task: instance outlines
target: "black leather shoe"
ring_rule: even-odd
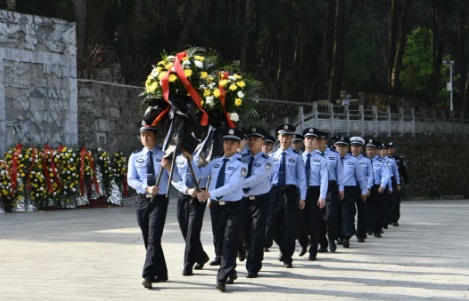
[[[207,256],[201,263],[197,263],[194,268],[195,270],[199,270],[203,269],[204,265],[209,261],[209,257]]]
[[[220,282],[218,283],[217,284],[216,289],[222,292],[224,292],[226,288],[225,283]]]
[[[150,278],[145,278],[143,282],[142,283],[142,284],[145,288],[150,289],[152,288],[152,282]]]
[[[321,247],[318,249],[318,253],[324,253],[328,252],[328,251],[327,247]]]
[[[215,256],[215,259],[208,264],[211,266],[215,266],[220,265],[221,261],[221,259],[218,255],[216,258]]]
[[[364,241],[365,243],[365,239],[361,237],[358,237],[357,240],[357,242],[363,243]]]
[[[307,250],[307,246],[302,246],[300,252],[299,251],[299,256],[302,257],[305,253],[306,255]]]
[[[284,266],[286,268],[292,268],[293,267],[292,263],[285,263]]]
[[[381,234],[379,233],[374,233],[374,237],[378,238],[382,238]]]
[[[244,249],[243,249],[239,251],[238,252],[238,258],[242,263],[246,258],[246,253]]]
[[[350,244],[349,239],[343,239],[343,247],[345,248],[349,248],[350,246]]]
[[[256,272],[248,272],[247,276],[245,277],[248,278],[256,278],[258,277],[258,273]]]
[[[183,270],[182,275],[185,276],[191,276],[193,275],[193,271],[191,270]]]
[[[331,252],[335,252],[337,248],[337,246],[334,240],[330,240],[329,244],[329,248]]]
[[[372,229],[367,228],[367,233],[368,235],[372,235],[373,234],[371,230]]]
[[[340,245],[342,245],[342,238],[338,238],[337,240],[337,244]]]
[[[228,277],[226,281],[226,284],[234,284],[234,280],[238,279],[237,278],[237,274],[236,271],[235,271],[233,276]]]
[[[388,229],[388,225],[387,224],[383,226],[384,229]]]
[[[317,257],[313,255],[309,255],[309,256],[308,260],[311,261],[316,261],[317,259]]]
[[[281,252],[279,255],[279,261],[282,262],[283,260],[283,255]]]
[[[400,224],[396,221],[397,222],[393,222],[392,225],[396,227],[400,226],[398,225]]]
[[[264,247],[264,252],[270,252],[269,248],[268,247]]]
[[[162,276],[155,276],[155,279],[154,277],[153,282],[164,282],[168,281],[168,277],[166,276],[160,277]]]

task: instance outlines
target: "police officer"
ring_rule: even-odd
[[[166,196],[166,192],[168,180],[168,173],[161,165],[164,152],[157,146],[158,130],[154,127],[148,126],[143,123],[140,129],[140,137],[143,149],[130,155],[128,166],[127,179],[129,186],[136,190],[138,197],[135,203],[138,224],[141,230],[146,250],[146,255],[142,275],[144,279],[142,285],[148,289],[152,288],[152,282],[160,282],[168,280],[168,272],[164,255],[161,244],[161,239],[164,227],[168,205],[168,199]],[[162,172],[161,180],[158,186],[156,184],[157,175]]]
[[[247,130],[249,148],[251,152],[244,162],[248,164],[248,172],[244,182],[243,190],[244,194],[243,200],[248,205],[246,213],[247,218],[244,238],[248,255],[247,257],[246,268],[248,272],[247,278],[254,278],[258,277],[258,273],[262,267],[263,253],[266,222],[269,207],[269,194],[271,187],[270,179],[272,171],[273,159],[262,151],[262,146],[267,134],[262,128],[252,126]]]
[[[368,234],[374,234],[374,237],[381,238],[382,224],[382,219],[381,219],[383,208],[387,194],[387,190],[386,188],[389,182],[390,177],[389,170],[385,162],[385,159],[381,158],[378,153],[381,146],[380,142],[374,139],[368,139],[366,146],[366,152],[368,157],[372,162],[374,184],[371,190],[369,199],[367,200]]]
[[[300,134],[294,133],[293,136],[292,142],[291,147],[292,145],[293,150],[295,150],[301,155],[303,151],[303,145],[304,147],[303,140],[304,139],[303,136]]]
[[[339,195],[339,188],[338,183],[342,182],[343,172],[342,164],[340,164],[340,157],[338,153],[330,148],[327,147],[327,134],[323,132],[319,132],[318,137],[318,149],[325,158],[328,171],[328,190],[326,198],[326,204],[322,211],[323,218],[321,222],[320,236],[319,240],[320,246],[318,252],[327,252],[328,244],[330,252],[335,252],[337,247],[336,242],[338,238],[338,208],[340,200]]]
[[[362,172],[365,178],[367,189],[368,190],[367,197],[369,197],[370,192],[373,185],[373,171],[370,159],[366,157],[362,154],[365,141],[362,137],[356,136],[350,138],[351,146],[351,154],[357,158],[362,169]],[[367,219],[366,214],[366,200],[360,199],[362,198],[357,198],[356,202],[357,214],[357,219],[356,234],[358,242],[365,242],[366,234]]]
[[[406,186],[409,185],[409,180],[405,158],[396,154],[397,150],[397,143],[390,141],[387,146],[388,154],[390,157],[395,159],[398,168],[398,172],[400,176],[401,183],[405,184]],[[398,190],[394,190],[392,197],[392,207],[390,216],[390,220],[393,226],[399,226],[398,221],[400,217],[400,205],[402,198],[401,189],[396,189]],[[402,184],[401,187],[402,189]]]
[[[292,268],[292,257],[295,247],[295,241],[298,213],[298,208],[303,209],[305,204],[306,191],[305,172],[301,156],[291,148],[291,142],[296,129],[293,125],[287,124],[281,124],[276,127],[275,131],[278,135],[280,143],[280,148],[272,154],[273,162],[272,184],[274,185],[272,189],[272,214],[271,233],[280,250],[279,260],[284,263],[284,267],[288,268]],[[299,202],[298,199],[298,188],[299,190]]]
[[[274,150],[274,145],[276,140],[273,136],[269,135],[267,135],[266,138],[263,143],[262,150],[263,152],[267,154],[271,154]]]
[[[172,184],[179,192],[177,197],[178,201],[177,206],[177,220],[185,242],[183,276],[189,276],[193,275],[192,267],[196,264],[194,269],[198,270],[202,269],[209,260],[208,256],[204,250],[200,239],[200,235],[206,206],[206,202],[199,202],[196,196],[197,192],[195,176],[190,171],[188,160],[181,154],[176,157],[176,167],[173,178]],[[205,189],[207,178],[199,180],[198,187]],[[175,181],[175,178],[179,178],[179,181]]]
[[[396,162],[392,157],[388,156],[387,151],[387,145],[382,143],[380,152],[380,156],[386,160],[386,164],[389,170],[390,174],[390,180],[388,184],[388,196],[385,203],[384,213],[382,218],[383,220],[383,228],[388,230],[388,224],[391,224],[390,217],[391,212],[392,208],[392,197],[397,190],[400,190],[400,178]]]
[[[350,244],[349,240],[354,233],[355,228],[354,224],[355,216],[355,204],[359,198],[364,202],[369,192],[367,188],[365,179],[360,165],[358,159],[349,153],[350,141],[347,136],[342,136],[336,143],[336,147],[338,148],[344,175],[343,179],[339,184],[339,194],[341,201],[341,212],[343,244],[344,248],[349,248]]]
[[[312,261],[316,260],[317,255],[321,216],[321,209],[326,205],[326,197],[328,186],[328,172],[325,158],[323,156],[318,150],[318,143],[319,131],[314,128],[307,128],[303,131],[305,151],[302,155],[305,163],[305,173],[307,189],[305,204],[305,209],[301,212],[304,217],[305,215],[306,227],[306,232],[309,237],[310,248],[309,249],[309,260]]]
[[[220,267],[217,274],[217,284],[216,288],[221,291],[225,291],[225,283],[231,284],[237,278],[236,267],[236,257],[240,242],[239,235],[240,227],[242,220],[242,209],[240,200],[242,199],[243,193],[244,177],[248,174],[247,166],[239,157],[237,150],[243,137],[243,133],[238,129],[229,128],[224,130],[223,135],[223,143],[224,155],[211,161],[207,166],[199,168],[194,164],[194,170],[198,178],[211,177],[210,186],[207,191],[201,191],[196,194],[199,201],[204,201],[210,198],[210,202],[218,203],[219,207],[218,234],[218,239],[221,243],[221,248],[220,252],[221,260]],[[186,152],[185,156],[189,156]]]

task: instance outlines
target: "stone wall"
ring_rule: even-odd
[[[78,80],[78,144],[91,148],[102,147],[109,152],[122,151],[127,154],[142,147],[138,137],[138,130],[137,123],[141,118],[140,105],[142,98],[138,95],[143,92],[143,88],[88,80]]]
[[[66,144],[70,145],[77,144],[78,140],[77,113],[76,47],[75,24],[60,20],[22,14],[16,12],[0,10],[0,138],[0,152],[3,153],[7,147],[20,143],[34,145],[41,145],[47,142],[51,145]]]

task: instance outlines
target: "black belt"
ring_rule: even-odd
[[[332,184],[333,185],[337,185],[337,184],[336,180],[331,180],[327,183],[330,185]]]
[[[150,198],[153,196],[150,194],[137,194],[138,197],[143,198]],[[163,196],[166,194],[158,194],[154,197],[159,196]]]
[[[307,186],[308,190],[310,188],[320,188],[320,186]]]
[[[243,197],[249,200],[256,200],[261,199],[267,196],[270,193],[266,193],[264,194],[253,196],[252,196]]]
[[[231,205],[237,204],[240,201],[224,201],[220,200],[222,201],[216,201],[216,204],[217,202],[220,206]]]

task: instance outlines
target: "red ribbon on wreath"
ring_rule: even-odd
[[[31,177],[28,175],[31,175],[36,162],[35,161],[33,155],[34,155],[38,152],[37,151],[34,146],[30,146],[31,154],[30,153],[31,159],[31,163],[28,174],[26,186],[27,190],[30,191],[31,189]]]
[[[226,117],[227,123],[230,128],[235,128],[236,126],[229,116],[227,111],[226,108],[226,90],[219,84],[218,88],[220,93],[220,96],[219,96],[222,107]],[[225,80],[228,79],[229,74],[226,70],[225,72],[221,73],[221,78]]]
[[[200,123],[203,126],[207,126],[209,117],[207,112],[203,109],[202,105],[202,101],[199,94],[192,85],[185,74],[182,66],[180,62],[183,58],[187,56],[187,53],[184,51],[177,54],[175,58],[174,64],[173,66],[177,76],[181,81],[187,91],[198,108],[202,113],[202,117]],[[161,83],[163,94],[163,98],[169,103],[169,93],[170,95],[169,86],[169,77],[171,73],[171,68],[167,72],[165,76],[161,79]]]
[[[129,195],[127,183],[127,173],[125,173],[122,182],[123,180],[123,194],[124,196],[128,196]]]
[[[54,181],[57,183],[58,187],[61,187],[61,183],[59,178],[58,176],[57,169],[55,166],[52,147],[48,145],[45,145],[44,148],[43,156],[44,164],[44,173],[47,181],[48,189],[50,194],[53,194],[53,188],[52,181]],[[49,166],[53,174],[54,178],[55,179],[51,179],[50,175]],[[50,161],[50,167],[49,164],[49,159]]]
[[[82,146],[80,153],[80,194],[82,198],[84,196],[85,188],[85,184],[84,180],[85,176],[85,159],[87,152],[84,146]]]
[[[97,194],[100,194],[100,191],[97,179],[95,166],[94,164],[94,160],[90,152],[87,153],[87,158],[89,161],[90,166],[93,172],[93,176],[92,180],[94,185],[95,185],[95,190]]]

